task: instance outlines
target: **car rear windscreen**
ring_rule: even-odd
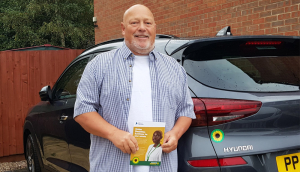
[[[254,39],[249,38],[245,39],[233,39],[213,41],[204,41],[193,44],[186,49],[184,53],[184,58],[183,65],[187,73],[193,78],[204,85],[215,88],[226,90],[253,92],[274,92],[295,91],[299,91],[300,81],[300,50],[299,39],[288,38],[274,39]]]

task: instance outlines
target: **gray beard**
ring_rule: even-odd
[[[127,41],[126,42],[125,40],[126,44],[132,45],[130,46],[135,49],[132,50],[138,53],[138,54],[147,55],[154,49],[154,44],[153,46],[154,42],[151,46],[150,43],[150,41],[147,46],[143,48],[144,47],[140,47],[134,40],[131,44]]]

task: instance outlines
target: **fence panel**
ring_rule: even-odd
[[[46,51],[16,51],[14,52],[10,51],[0,52],[0,157],[18,154],[23,154],[23,126],[27,111],[32,106],[38,103],[40,100],[38,93],[43,86],[49,85],[52,87],[57,79],[70,62],[84,50],[50,50]]]

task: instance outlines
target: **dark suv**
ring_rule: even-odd
[[[193,120],[192,125],[179,141],[178,148],[178,171],[219,172],[300,172],[300,41],[300,37],[274,36],[230,36],[226,30],[222,36],[207,38],[189,39],[177,38],[166,35],[157,35],[155,46],[157,51],[171,55],[184,67],[188,75],[188,81],[190,92],[194,102],[194,108],[197,119]],[[123,44],[123,38],[101,43],[85,51],[75,59],[71,63],[61,75],[52,89],[48,86],[43,87],[40,92],[41,102],[31,108],[26,118],[24,126],[24,145],[29,171],[89,171],[89,151],[90,141],[89,134],[78,124],[73,120],[73,111],[77,87],[86,64],[98,54],[118,48]]]

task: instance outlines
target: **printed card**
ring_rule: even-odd
[[[131,154],[130,163],[130,165],[139,165],[154,166],[158,166],[161,164],[161,160],[162,150],[161,146],[163,142],[164,135],[165,129],[165,123],[163,122],[136,122],[133,129],[133,136],[136,138],[138,143],[139,149],[135,154]]]

